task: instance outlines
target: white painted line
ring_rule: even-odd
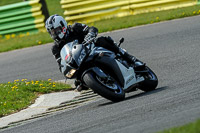
[[[33,108],[37,106],[44,101],[44,95],[40,95],[42,96],[38,96],[40,97],[36,99],[35,103],[29,106],[29,108]]]

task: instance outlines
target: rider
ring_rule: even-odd
[[[59,67],[60,70],[61,66],[61,61],[60,52],[63,46],[69,42],[76,40],[81,44],[83,41],[87,41],[97,36],[98,32],[98,29],[94,27],[90,27],[84,24],[79,23],[75,23],[72,25],[67,25],[67,23],[62,16],[60,16],[56,14],[49,17],[46,21],[46,22],[45,26],[52,39],[54,40],[54,44],[52,48],[52,52],[55,58],[58,63]],[[129,54],[124,50],[118,47],[111,38],[112,37],[100,37],[96,39],[95,46],[98,46],[103,47],[114,52],[114,53],[118,53],[121,54],[122,57],[130,63],[135,63],[136,58],[133,56]],[[82,87],[79,85],[78,85],[75,81],[75,85],[78,87]]]

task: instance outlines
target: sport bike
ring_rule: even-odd
[[[158,79],[154,72],[147,66],[137,59],[135,63],[131,64],[124,60],[120,54],[115,54],[115,53],[104,48],[95,46],[94,42],[95,38],[93,38],[85,43],[79,44],[77,40],[66,44],[61,50],[60,54],[61,56],[61,71],[67,79],[76,79],[81,85],[85,87],[90,88],[96,93],[107,99],[108,99],[114,102],[118,102],[125,99],[125,93],[131,92],[140,89],[146,92],[156,89],[158,83]],[[118,45],[120,47],[124,40],[124,38],[121,38]]]

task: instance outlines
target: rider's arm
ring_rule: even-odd
[[[84,37],[88,35],[89,34],[93,35],[95,38],[98,34],[98,29],[97,28],[92,26],[90,27],[84,24],[78,23],[74,23],[72,26],[72,30],[78,34],[81,35],[85,36]]]
[[[55,42],[54,41],[54,46],[53,44],[51,51],[52,49],[52,54],[53,54],[58,64],[60,72],[61,70],[61,63],[60,50],[59,45]]]
[[[55,59],[61,58],[60,57],[60,50],[57,44],[55,42],[54,45],[53,44],[51,51],[52,49],[52,54],[54,55]]]

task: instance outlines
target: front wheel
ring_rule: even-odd
[[[142,76],[143,76],[145,80],[139,84],[139,89],[140,89],[146,92],[150,91],[155,90],[158,84],[158,79],[155,73],[148,67],[145,68],[147,72],[143,73]]]
[[[108,76],[108,80],[102,79],[97,75],[93,72],[89,72],[84,75],[83,79],[86,85],[90,88],[95,92],[105,98],[110,100],[114,102],[118,102],[123,100],[125,99],[125,95],[124,91],[112,77]]]

